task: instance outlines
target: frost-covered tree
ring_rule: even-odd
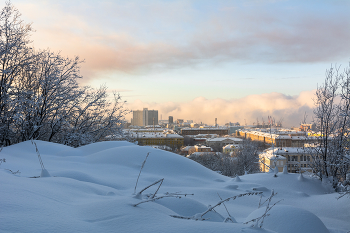
[[[238,150],[233,153],[233,157],[237,158],[236,173],[238,175],[243,175],[246,173],[255,173],[260,171],[259,162],[259,152],[261,148],[260,147],[259,142],[255,142],[250,139],[243,139],[241,146]]]
[[[221,153],[205,152],[200,153],[196,152],[197,153],[193,153],[187,157],[212,170],[222,172],[221,165],[222,165],[221,161],[222,157]]]
[[[102,140],[107,136],[119,134],[122,127],[123,119],[124,115],[128,112],[123,107],[123,103],[119,94],[113,92],[113,101],[108,101],[107,99],[106,86],[102,86],[98,89],[93,89],[88,87],[84,88],[84,92],[76,100],[77,103],[68,118],[65,127],[64,136],[61,140],[61,143],[73,146],[78,146]]]
[[[30,53],[31,54],[32,49],[28,46],[29,42],[28,36],[32,29],[30,24],[24,24],[20,18],[20,13],[8,1],[0,13],[0,140],[2,143],[7,145],[11,143],[11,139],[15,136],[12,128],[13,118],[12,116],[16,113],[16,103],[14,97],[14,92],[13,85],[18,79],[19,75],[24,67],[28,67],[32,61]]]
[[[342,72],[339,65],[338,67],[332,67],[326,71],[326,77],[324,83],[317,88],[315,102],[316,107],[314,111],[316,123],[319,130],[318,142],[317,146],[309,148],[313,160],[311,167],[313,171],[321,180],[325,178],[332,178],[333,187],[337,188],[338,183],[346,181],[350,166],[349,147],[350,140],[349,136],[350,123],[349,119],[350,113],[350,66],[346,67]]]
[[[0,14],[0,70],[1,74],[0,85],[0,143],[7,145],[32,139],[36,139],[61,143],[72,146],[78,146],[102,140],[109,135],[117,135],[120,131],[126,111],[119,95],[115,93],[113,100],[109,101],[106,87],[103,86],[97,89],[78,86],[78,79],[83,78],[80,74],[80,66],[82,62],[78,57],[72,58],[66,58],[57,53],[48,50],[36,51],[28,46],[29,42],[28,37],[31,30],[30,25],[26,25],[19,19],[20,14],[8,1]]]
[[[77,85],[77,78],[80,78],[79,73],[79,58],[72,59],[64,58],[58,54],[53,53],[49,51],[41,51],[33,55],[33,60],[32,65],[27,67],[20,73],[19,78],[13,85],[15,91],[16,107],[16,113],[14,116],[14,122],[13,127],[17,133],[17,140],[22,141],[28,140],[32,138],[51,141],[55,134],[62,129],[62,124],[69,115],[69,109],[76,103],[76,99],[85,92]]]
[[[249,139],[244,139],[241,147],[237,150],[231,155],[224,154],[219,152],[213,153],[193,153],[187,157],[195,161],[212,170],[219,172],[223,175],[232,177],[238,175],[243,175],[246,173],[255,173],[260,171],[259,162],[259,152],[262,148],[260,142],[255,142]]]

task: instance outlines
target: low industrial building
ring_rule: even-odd
[[[228,135],[228,128],[226,127],[204,127],[202,128],[185,128],[181,129],[181,133],[180,134],[184,136],[186,135],[190,135],[207,134],[217,134],[221,136],[226,135]]]
[[[182,147],[184,146],[184,138],[181,136],[177,134],[164,132],[147,132],[129,131],[127,135],[130,140],[133,141],[138,142],[138,145],[144,146],[147,145],[162,145],[167,146],[173,149],[173,150],[178,149],[178,150]]]

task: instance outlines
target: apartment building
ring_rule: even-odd
[[[286,158],[280,155],[273,153],[273,150],[267,150],[265,151],[259,155],[260,165],[260,170],[263,172],[268,172],[272,169],[278,168],[278,172],[283,172],[283,169],[287,162]]]
[[[277,165],[279,172],[283,172],[283,166],[287,165],[287,169],[289,173],[296,173],[308,171],[312,172],[311,171],[310,164],[312,161],[312,157],[308,152],[306,148],[298,147],[285,147],[283,148],[275,148],[273,151],[271,148],[265,151],[259,155],[261,162],[261,171],[265,172],[269,171],[269,166],[273,168]]]
[[[226,154],[230,154],[240,149],[242,145],[238,144],[229,144],[223,147],[223,153]]]
[[[141,126],[154,125],[158,125],[158,110],[148,110],[148,108],[144,108],[143,110],[134,110],[133,112],[133,116],[131,124],[135,126]]]
[[[267,130],[263,131],[247,130],[238,130],[236,133],[237,136],[245,138],[249,138],[254,141],[259,141],[268,144],[274,144],[275,147],[302,147],[306,144],[308,143],[312,143],[316,142],[316,138],[314,137],[308,137],[305,132],[293,131],[289,130],[289,131],[285,130],[273,131],[271,133]]]

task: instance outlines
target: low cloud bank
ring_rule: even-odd
[[[174,102],[154,103],[146,103],[141,100],[137,100],[132,103],[128,103],[127,106],[130,110],[140,110],[145,108],[158,110],[159,115],[159,119],[168,119],[168,116],[173,116],[175,121],[177,119],[192,120],[199,123],[201,122],[213,125],[216,117],[220,125],[230,122],[240,122],[241,126],[245,124],[249,125],[256,124],[257,119],[261,125],[263,119],[266,124],[268,116],[273,116],[277,122],[281,120],[284,127],[298,126],[304,120],[305,112],[307,116],[307,124],[313,120],[313,110],[314,104],[313,99],[315,90],[302,92],[298,95],[294,96],[290,96],[275,92],[258,95],[251,95],[238,99],[227,100],[223,99],[207,99],[203,97],[199,97],[187,102],[178,103]],[[132,119],[132,114],[128,114],[128,120]]]

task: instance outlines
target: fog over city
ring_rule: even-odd
[[[141,109],[144,107],[151,109],[157,109],[159,112],[159,120],[162,114],[163,120],[167,120],[168,115],[187,120],[192,120],[197,123],[204,122],[211,125],[215,125],[214,121],[216,117],[218,124],[224,125],[226,123],[236,121],[243,125],[247,123],[251,125],[256,124],[257,120],[261,123],[264,121],[267,122],[267,116],[274,116],[276,121],[282,120],[283,126],[288,127],[299,126],[304,119],[305,115],[310,116],[305,119],[312,123],[314,103],[313,101],[314,91],[306,91],[297,96],[287,96],[280,93],[273,93],[257,95],[251,95],[238,99],[229,100],[219,99],[208,100],[203,97],[199,97],[189,102],[181,103],[169,102],[157,104],[158,103],[145,103],[139,100],[127,105],[132,109]]]

